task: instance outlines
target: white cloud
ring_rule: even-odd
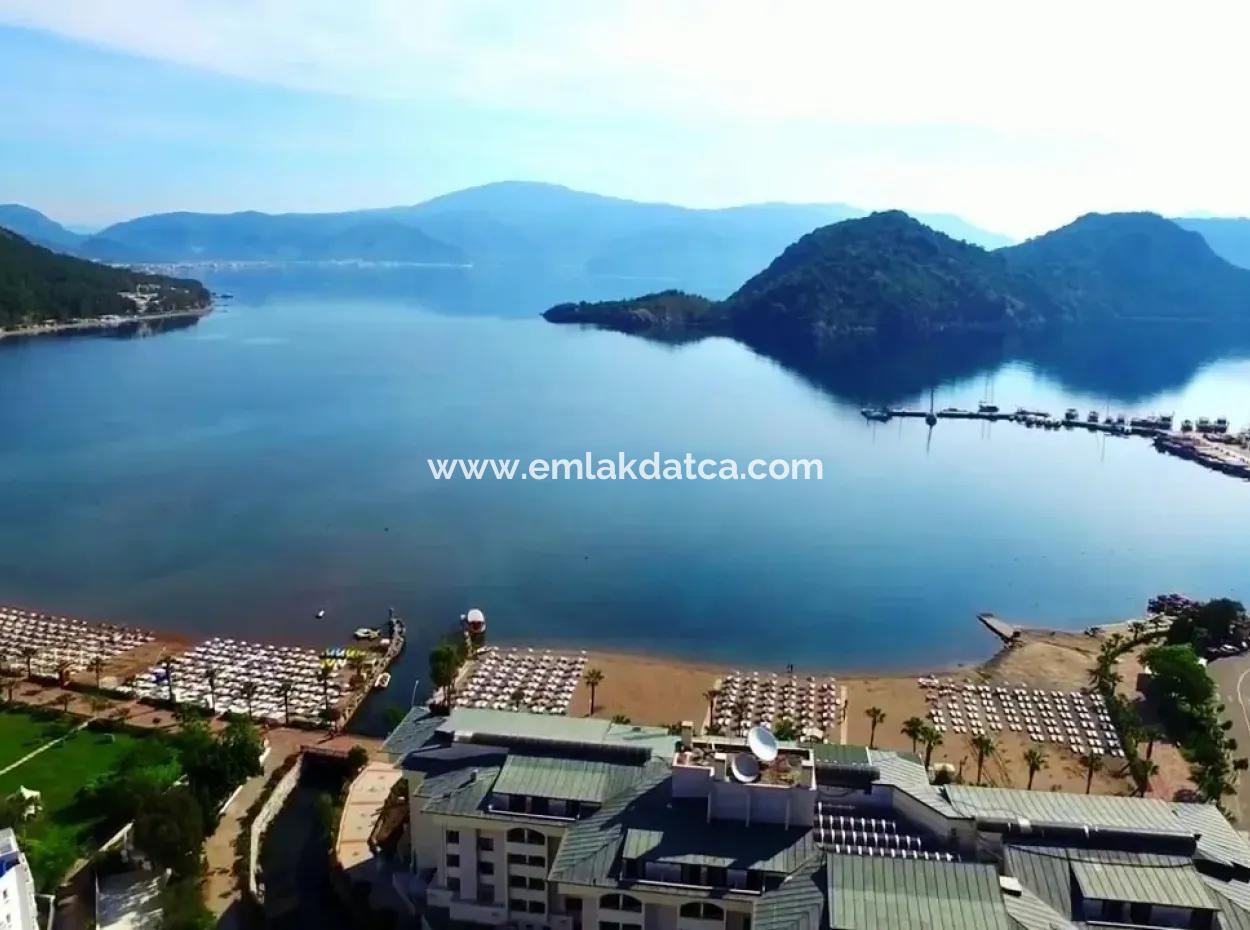
[[[951,0],[916,2],[743,2],[739,0],[640,2],[549,0],[366,0],[128,0],[123,4],[83,0],[0,0],[0,20],[142,56],[300,90],[572,120],[646,119],[789,139],[796,127],[945,127],[989,131],[1015,140],[1016,154],[1033,139],[1049,151],[1049,162],[1032,166],[1034,183],[1025,191],[1023,169],[971,150],[963,164],[944,155],[946,184],[925,171],[927,152],[911,152],[890,178],[927,208],[961,208],[942,194],[954,183],[984,183],[975,211],[988,219],[1005,212],[1002,197],[1013,191],[1020,202],[1008,222],[1019,228],[1047,215],[1118,203],[1181,210],[1201,206],[1250,212],[1250,189],[1240,174],[1250,155],[1250,121],[1245,119],[1245,40],[1250,33],[1250,4],[1242,0],[1191,0],[1184,5],[1156,0],[1058,0],[1029,4],[1000,0]],[[877,195],[880,175],[861,159],[829,152],[830,160],[860,165],[847,185]],[[1239,186],[1243,202],[1227,205]]]

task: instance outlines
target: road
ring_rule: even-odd
[[[1208,670],[1218,689],[1219,699],[1225,706],[1224,718],[1232,721],[1231,737],[1236,740],[1238,747],[1236,758],[1250,753],[1250,653],[1216,660],[1208,664]],[[1245,773],[1238,773],[1235,813],[1243,830],[1250,826],[1250,777]]]

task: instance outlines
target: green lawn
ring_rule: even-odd
[[[136,744],[141,738],[128,733],[101,733],[90,730],[79,730],[58,744],[0,777],[0,796],[7,796],[16,791],[19,785],[42,792],[44,820],[70,830],[76,842],[85,841],[100,825],[99,812],[92,810],[89,805],[76,804],[79,790],[98,775],[111,771],[128,748]]]
[[[0,711],[0,769],[4,769],[37,748],[64,732],[64,725],[48,720],[43,720],[21,711],[4,709]]]

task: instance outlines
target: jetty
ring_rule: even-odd
[[[1020,631],[1011,624],[1001,619],[991,612],[982,612],[977,615],[977,619],[1008,646],[1015,644],[1020,636]]]
[[[1184,420],[1178,431],[1173,428],[1174,418],[1170,415],[1126,418],[1122,415],[1105,417],[1092,410],[1083,418],[1075,408],[1069,408],[1060,418],[1043,411],[1018,408],[1013,412],[1004,411],[991,404],[983,404],[976,410],[949,407],[939,410],[882,407],[861,409],[861,414],[868,422],[883,423],[895,419],[923,419],[932,427],[939,420],[975,420],[985,422],[1005,422],[1047,430],[1077,430],[1119,437],[1142,437],[1150,440],[1157,451],[1185,459],[1234,477],[1250,479],[1250,428],[1236,435],[1229,433],[1228,420],[1200,418],[1197,422]]]

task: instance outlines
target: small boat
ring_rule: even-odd
[[[375,690],[385,689],[389,685],[391,678],[390,672],[383,672],[375,681],[373,686]]]
[[[319,620],[325,618],[326,614],[326,609],[320,609],[315,613],[315,618]]]
[[[1173,414],[1162,414],[1158,416],[1158,421],[1162,429],[1171,430],[1173,426],[1174,417]]]
[[[879,422],[885,422],[891,419],[891,415],[890,411],[882,408],[866,408],[861,411],[862,416],[867,420]]]
[[[1075,422],[1079,417],[1079,411],[1075,408],[1069,408],[1065,411],[1064,420],[1067,422]]]
[[[999,412],[999,407],[995,404],[987,402],[981,402],[978,407],[978,412],[983,413],[994,414]]]
[[[379,634],[377,630],[371,628],[363,627],[355,630],[353,634],[354,638],[358,640],[373,640],[379,638]]]
[[[1087,416],[1087,422],[1091,424],[1095,424],[1099,423],[1100,419],[1099,413],[1095,410],[1091,410]]]
[[[1225,418],[1222,417],[1215,420],[1213,428],[1214,432],[1227,433],[1229,426],[1229,421]]]

